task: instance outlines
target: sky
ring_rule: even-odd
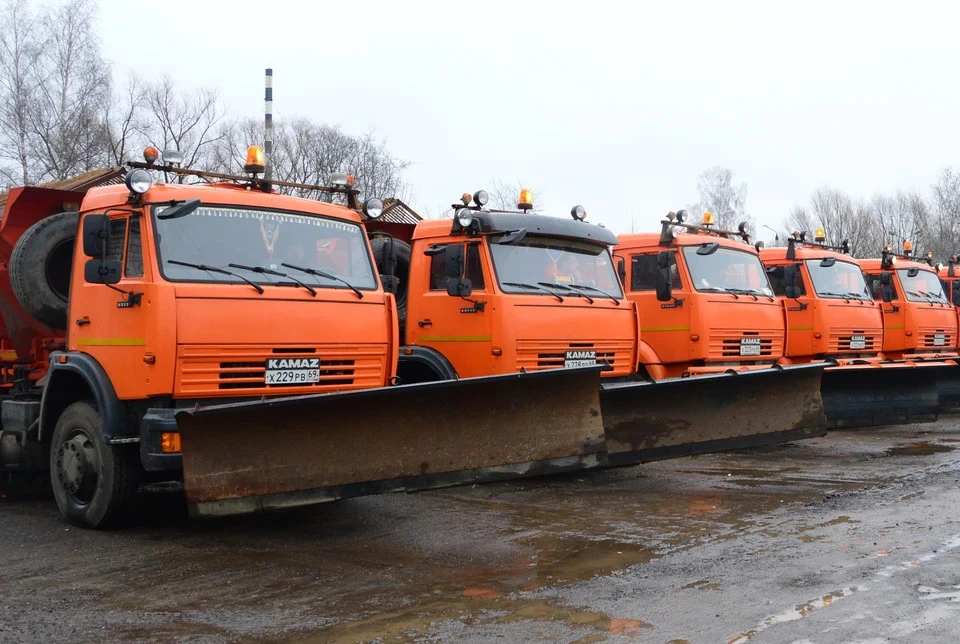
[[[99,33],[118,82],[132,70],[151,80],[167,73],[182,87],[217,87],[233,116],[263,118],[264,68],[274,69],[274,119],[306,116],[360,134],[374,129],[395,156],[413,163],[405,175],[413,191],[409,204],[423,214],[437,217],[463,193],[491,187],[493,181],[520,182],[541,195],[544,214],[567,217],[571,206],[583,204],[590,220],[618,232],[656,230],[665,212],[697,202],[697,176],[709,166],[728,166],[747,187],[747,211],[759,223],[780,230],[791,206],[807,203],[813,190],[828,185],[861,197],[912,189],[928,192],[941,168],[960,165],[960,86],[958,82],[960,2],[715,2],[499,2],[330,2],[209,0],[152,5],[100,0]],[[774,234],[760,227],[761,240]]]

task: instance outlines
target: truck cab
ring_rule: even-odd
[[[958,322],[956,312],[947,297],[939,278],[932,265],[932,254],[920,261],[912,255],[911,243],[906,241],[902,253],[895,253],[889,244],[882,252],[880,258],[862,259],[858,262],[874,298],[881,300],[884,329],[882,352],[890,359],[916,359],[956,356]]]
[[[716,230],[712,213],[707,212],[699,225],[687,223],[685,210],[670,214],[661,223],[661,233],[620,234],[614,254],[630,300],[636,303],[641,321],[640,367],[653,379],[722,373],[732,369],[740,371],[773,367],[783,358],[785,337],[784,319],[780,303],[776,301],[770,282],[743,224],[738,231]]]
[[[453,220],[421,221],[412,232],[408,273],[400,278],[407,281],[405,329],[398,373],[402,383],[544,370],[602,364],[604,378],[627,377],[636,371],[638,330],[635,306],[624,297],[609,249],[617,238],[605,228],[584,221],[586,214],[582,207],[574,207],[570,220],[529,213],[488,210],[486,191],[480,191],[456,205]]]
[[[787,247],[760,249],[760,257],[771,279],[776,297],[782,304],[787,324],[785,358],[787,362],[800,363],[832,358],[842,364],[882,359],[883,323],[879,303],[874,300],[857,262],[849,256],[849,243],[845,241],[838,247],[826,246],[824,231],[818,228],[814,241],[808,240],[806,233],[797,233],[787,240]]]
[[[50,248],[68,259],[61,263],[39,259],[39,270],[31,275],[29,261],[10,274],[21,304],[28,305],[30,291],[62,283],[65,348],[51,353],[43,376],[2,401],[3,428],[0,437],[0,466],[3,470],[48,469],[55,497],[65,518],[78,525],[95,528],[113,522],[129,506],[139,481],[177,479],[183,469],[176,412],[199,405],[274,397],[385,387],[394,378],[398,343],[397,316],[393,296],[382,289],[358,208],[278,194],[255,176],[262,171],[262,152],[254,145],[248,156],[248,177],[205,176],[207,183],[156,183],[157,174],[187,169],[152,167],[157,151],[146,151],[146,162],[127,172],[125,184],[89,189],[77,211],[44,218],[22,232],[12,256]],[[355,193],[346,180],[323,190],[355,200]],[[50,318],[42,308],[33,304],[33,315]],[[376,215],[376,199],[363,206]]]

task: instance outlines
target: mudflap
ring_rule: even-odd
[[[951,367],[929,365],[916,365],[912,363],[885,363],[881,365],[848,365],[828,368],[824,373],[821,391],[825,414],[830,428],[849,428],[933,422],[937,420],[942,398],[937,387]]]
[[[269,510],[392,491],[416,490],[593,468],[604,464],[604,437],[599,400],[600,367],[585,367],[389,387],[372,390],[288,397],[196,408],[178,413],[176,419],[181,435],[184,484],[191,516],[216,516]]]
[[[812,364],[748,371],[660,380],[652,383],[603,383],[600,397],[605,429],[608,465],[619,466],[670,458],[774,444],[824,435],[827,430],[820,393],[821,379],[825,364]]]

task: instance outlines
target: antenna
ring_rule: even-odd
[[[267,68],[265,72],[265,130],[264,153],[264,181],[269,182],[272,178],[272,159],[273,137],[273,72],[272,68]]]

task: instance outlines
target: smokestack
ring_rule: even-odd
[[[271,181],[272,175],[273,124],[273,72],[272,68],[267,68],[265,74],[265,123],[264,162],[265,166],[264,177],[265,181]]]

